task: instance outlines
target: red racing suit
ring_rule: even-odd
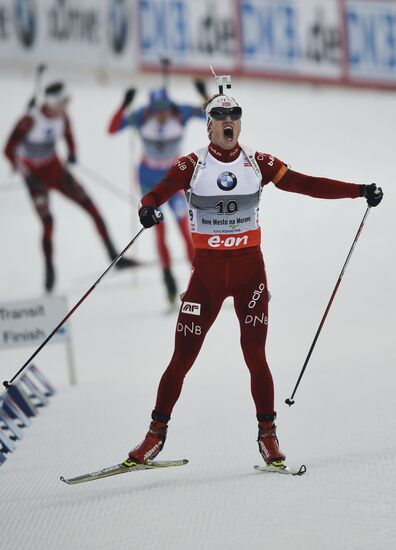
[[[160,381],[155,408],[156,413],[165,417],[170,416],[181,391],[184,378],[196,359],[208,330],[216,318],[225,298],[232,297],[239,322],[241,347],[251,378],[251,390],[258,420],[274,413],[274,389],[272,376],[266,360],[265,350],[268,322],[268,292],[264,262],[260,247],[260,231],[258,213],[259,202],[262,188],[273,180],[285,164],[273,156],[266,153],[254,152],[238,144],[232,151],[224,151],[210,142],[209,149],[180,158],[168,172],[164,179],[142,198],[142,206],[158,207],[180,190],[185,191],[190,208],[190,222],[195,252],[192,273],[179,313],[176,328],[174,354]],[[276,185],[280,189],[326,199],[355,198],[360,197],[360,185],[304,175],[289,169]]]

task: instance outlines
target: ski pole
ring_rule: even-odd
[[[336,294],[340,285],[341,281],[353,252],[362,231],[371,207],[368,206],[363,218],[353,242],[334,289],[320,323],[310,348],[295,386],[291,397],[285,400],[285,403],[290,406],[295,403],[294,398],[296,392],[304,373],[323,326]]]
[[[168,92],[169,82],[169,75],[170,59],[165,57],[164,57],[160,59],[162,77],[163,83],[163,87],[165,88],[166,92]]]
[[[36,67],[35,73],[34,94],[28,104],[28,108],[34,107],[34,106],[38,104],[42,90],[42,85],[43,75],[47,68],[47,65],[46,65],[42,63]]]
[[[91,287],[87,291],[67,314],[53,330],[35,351],[9,381],[5,380],[3,384],[7,390],[10,387],[14,381],[51,339],[78,308],[82,303],[117,263],[143,232],[146,229],[143,227],[127,245],[112,262],[109,266]]]
[[[113,184],[108,180],[90,168],[78,162],[77,167],[89,177],[91,178],[111,192],[116,196],[121,199],[130,201],[137,206],[138,201],[133,195],[117,186]]]

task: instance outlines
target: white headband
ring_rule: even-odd
[[[63,89],[58,92],[54,93],[46,93],[44,99],[45,103],[50,107],[52,107],[67,103],[69,101],[69,97]]]
[[[233,97],[226,95],[219,95],[209,102],[205,109],[207,124],[209,124],[212,119],[210,115],[211,108],[221,107],[226,108],[230,108],[234,107],[239,106],[235,99]]]

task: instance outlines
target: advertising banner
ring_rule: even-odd
[[[56,64],[59,69],[63,67],[107,72],[115,69],[129,75],[132,71],[147,70],[161,71],[161,60],[169,59],[171,71],[189,74],[200,72],[210,74],[210,65],[219,73],[324,83],[396,88],[396,0],[207,0],[200,2],[193,0],[0,0],[0,63],[32,67],[40,63]]]
[[[295,76],[336,79],[341,79],[341,64],[342,50],[337,3],[320,0],[304,0],[304,2],[292,0],[240,0],[241,42],[244,74],[257,73],[282,74],[286,76]]]
[[[127,0],[59,0],[0,0],[0,60],[23,65],[41,62],[63,64],[69,67],[88,67],[94,69],[123,68],[130,71],[134,65],[136,57],[136,32],[134,3]]]
[[[234,0],[210,1],[201,2],[184,0],[138,0],[140,64],[142,68],[159,68],[161,58],[169,58],[172,62],[172,69],[179,69],[192,70],[197,69],[209,71],[209,64],[213,65],[217,71],[226,70],[234,70],[238,63],[239,43],[237,29],[236,4]]]
[[[396,2],[392,0],[347,0],[343,2],[347,42],[347,57],[348,79],[353,82],[364,81],[390,83],[396,84]]]

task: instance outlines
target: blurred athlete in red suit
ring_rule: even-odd
[[[55,282],[55,273],[53,261],[53,248],[52,239],[54,220],[50,208],[50,191],[56,190],[80,206],[90,215],[111,261],[118,255],[105,223],[95,204],[81,185],[74,177],[56,153],[56,146],[61,137],[65,139],[68,151],[67,163],[72,164],[76,163],[76,149],[71,126],[66,110],[69,99],[62,82],[55,82],[45,89],[43,105],[37,106],[32,102],[26,114],[18,120],[7,141],[4,152],[14,169],[18,171],[24,179],[31,197],[33,205],[41,221],[43,228],[42,245],[45,261],[45,290],[52,292]],[[138,264],[133,260],[122,258],[116,264],[117,268],[133,267]]]

